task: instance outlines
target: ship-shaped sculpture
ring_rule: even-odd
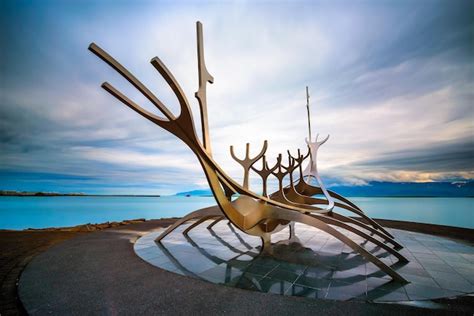
[[[312,226],[329,234],[338,239],[378,267],[395,280],[403,283],[407,282],[402,276],[380,259],[364,248],[365,242],[370,242],[397,258],[400,263],[409,262],[398,250],[402,247],[387,230],[369,217],[357,206],[347,199],[324,187],[317,170],[316,158],[319,147],[325,143],[329,136],[321,141],[311,139],[311,130],[309,118],[309,96],[307,91],[308,123],[309,127],[308,152],[303,155],[299,149],[295,156],[287,152],[287,165],[283,161],[283,155],[279,154],[275,166],[269,167],[265,154],[268,145],[266,140],[258,154],[250,158],[250,145],[246,144],[246,153],[243,159],[237,158],[231,145],[230,149],[231,155],[244,169],[244,179],[242,185],[233,180],[213,159],[208,125],[206,87],[215,80],[206,69],[203,44],[202,24],[197,21],[197,45],[199,88],[195,95],[199,103],[202,132],[202,142],[195,131],[195,122],[187,99],[177,80],[158,57],[152,58],[151,63],[172,89],[180,105],[180,115],[176,116],[145,86],[122,65],[96,44],[90,44],[89,49],[126,79],[152,103],[162,114],[164,118],[147,111],[106,81],[101,86],[120,101],[142,116],[179,138],[193,151],[201,165],[216,201],[217,205],[192,212],[177,221],[163,232],[155,241],[159,242],[177,227],[190,220],[197,220],[185,230],[184,235],[207,219],[214,219],[209,228],[225,218],[233,225],[245,233],[260,237],[262,241],[262,251],[271,252],[271,235],[290,226],[290,239],[295,238],[294,223],[301,223]],[[257,173],[262,179],[262,195],[257,194],[249,189],[249,171]],[[273,175],[278,181],[278,190],[271,194],[267,194],[267,179]],[[344,232],[349,232],[367,240],[362,244],[356,243]],[[336,213],[335,208],[340,208],[355,214],[359,219]],[[303,170],[304,161],[310,162]],[[287,177],[290,181],[285,185]]]

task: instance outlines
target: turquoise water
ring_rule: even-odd
[[[216,201],[211,197],[188,197],[166,196],[164,197],[0,197],[0,229],[13,229],[36,228],[71,226],[88,223],[99,223],[109,221],[118,221],[137,218],[154,219],[174,216],[179,217],[184,215],[191,211],[207,206],[214,205]],[[365,211],[370,217],[429,223],[470,228],[474,228],[474,198],[379,198],[366,197],[351,199]]]

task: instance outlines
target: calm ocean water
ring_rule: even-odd
[[[0,229],[16,229],[70,226],[88,223],[99,223],[109,221],[118,221],[137,218],[154,219],[165,217],[182,216],[193,210],[216,204],[212,197],[188,197],[166,196],[164,197],[0,197]],[[360,197],[351,199],[365,211],[370,217],[438,224],[470,228],[474,228],[474,198],[384,198]]]

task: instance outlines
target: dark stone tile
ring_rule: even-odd
[[[175,245],[165,246],[166,250],[173,254],[179,254],[183,253],[190,254],[188,253],[193,254],[197,253],[197,250],[193,247],[189,245],[177,244],[173,244]]]
[[[415,262],[423,266],[431,263],[435,263],[440,264],[440,263],[444,264],[444,261],[436,256],[430,257],[421,257],[417,256],[417,257],[409,261],[411,262]]]
[[[377,278],[369,277],[371,278],[367,278],[367,291],[369,292],[374,290],[388,292],[398,292],[405,293],[405,289],[401,283],[386,279]]]
[[[172,272],[204,279],[213,282],[241,288],[281,294],[313,298],[323,298],[339,300],[355,300],[392,301],[414,299],[429,299],[435,297],[455,296],[474,291],[474,247],[443,238],[398,230],[391,230],[405,248],[399,251],[411,261],[405,265],[397,264],[394,257],[382,249],[350,233],[343,232],[405,277],[412,283],[406,285],[402,285],[394,281],[377,267],[331,236],[303,225],[297,226],[297,233],[304,246],[279,244],[275,257],[263,256],[259,253],[260,240],[238,232],[239,238],[224,222],[214,226],[214,236],[205,227],[206,223],[198,227],[190,234],[192,241],[183,237],[182,232],[187,226],[181,227],[162,242],[172,257],[167,257],[153,241],[161,232],[150,233],[137,241],[134,250],[148,262]],[[279,233],[279,237],[283,242],[288,236],[288,231]]]
[[[474,248],[470,246],[458,243],[456,243],[449,246],[447,247],[448,251],[458,254],[464,253],[469,254],[474,254]]]
[[[451,267],[445,263],[442,259],[438,258],[417,258],[417,260],[424,268],[428,270],[429,269],[439,271],[451,271],[453,267]]]
[[[166,263],[170,263],[170,261],[167,257],[162,255],[163,256],[154,257],[156,258],[146,259],[148,260],[146,261],[155,266],[160,267]]]
[[[448,298],[454,298],[454,297],[466,295],[467,294],[462,292],[450,290],[446,289],[444,289],[445,293],[443,297]]]
[[[257,290],[256,286],[260,283],[258,282],[262,277],[262,276],[249,273],[243,273],[241,276],[234,279],[229,282],[228,281],[225,285],[239,288],[244,289],[250,289]]]
[[[156,246],[152,244],[146,243],[136,243],[134,246],[134,250],[137,252],[141,250],[144,251],[144,250],[156,248]]]
[[[425,298],[431,298],[429,299],[443,297],[445,294],[445,290],[439,287],[435,287],[416,284],[411,283],[404,286],[408,296],[411,300],[419,299],[420,297]]]
[[[299,264],[281,261],[278,267],[280,269],[288,270],[289,271],[299,274],[303,273],[308,267],[309,266]]]
[[[405,291],[395,291],[391,292],[385,291],[378,289],[374,289],[374,290],[367,292],[367,299],[370,300],[378,302],[399,301],[405,301],[409,300],[409,299]]]
[[[332,280],[328,279],[324,279],[312,277],[304,275],[301,275],[300,277],[296,279],[294,283],[296,284],[314,288],[321,289],[327,289]]]
[[[331,279],[335,271],[333,267],[326,266],[322,265],[318,265],[316,266],[310,266],[304,271],[304,275],[308,277],[314,278]]]
[[[468,281],[460,275],[456,273],[449,273],[441,272],[435,271],[437,272],[430,272],[430,273],[434,279],[441,287],[445,289],[463,292],[468,293],[474,292],[474,286]]]
[[[326,252],[324,253],[340,254],[344,245],[340,242],[336,243],[326,243],[321,249],[321,251]]]
[[[267,274],[267,276],[274,279],[283,280],[292,283],[298,278],[300,274],[290,271],[282,269],[281,270],[279,266],[278,268],[273,269],[270,273]]]
[[[178,273],[182,275],[190,275],[186,270],[182,269],[181,269],[176,265],[171,262],[168,261],[160,264],[159,268],[172,272]]]
[[[455,261],[455,260],[453,261],[448,261],[447,263],[453,268],[460,268],[469,269],[473,269],[473,264],[469,262],[459,261]]]
[[[333,300],[346,301],[354,299],[355,297],[349,294],[342,293],[335,291],[328,291],[325,297],[325,299],[329,300]]]
[[[244,254],[242,254],[235,257],[237,259],[240,261],[247,261],[251,262],[255,259],[255,255],[251,252],[247,252]]]
[[[333,296],[334,294],[335,293],[331,293],[335,291],[342,293],[340,294],[349,295],[353,298],[363,296],[365,296],[367,291],[367,283],[365,279],[357,282],[351,283],[350,284],[336,280],[332,280],[330,285],[329,288],[328,296]]]
[[[251,263],[251,264],[242,270],[242,271],[258,275],[265,276],[271,271],[275,268],[264,266],[255,263]]]
[[[291,287],[292,283],[287,281],[274,279],[272,278],[267,277],[263,278],[258,281],[258,285],[256,285],[257,290],[261,291],[262,292],[267,292],[277,294],[283,294]]]
[[[333,279],[342,281],[346,280],[350,280],[365,279],[366,277],[366,273],[365,264],[361,267],[359,266],[355,268],[341,271],[336,270],[333,275]],[[348,282],[350,281],[345,281]]]
[[[231,260],[236,257],[235,253],[227,251],[216,251],[211,250],[207,251],[210,255],[224,261],[228,261]]]
[[[459,268],[455,268],[456,272],[459,274],[468,281],[472,284],[474,285],[474,270],[470,269]]]
[[[240,277],[243,273],[242,271],[234,268],[226,264],[222,264],[217,266],[200,273],[199,272],[199,276],[204,279],[210,281],[214,283],[222,283],[220,284],[230,283],[234,280]]]
[[[432,251],[426,247],[422,246],[412,246],[414,247],[409,247],[410,250],[416,257],[418,253],[427,254],[433,254],[433,251]]]
[[[423,268],[422,267],[420,268],[412,266],[404,266],[397,269],[395,270],[400,274],[405,276],[406,274],[407,276],[412,275],[424,277],[430,277],[430,274]]]
[[[415,275],[407,275],[406,277],[408,281],[409,281],[414,284],[426,286],[439,287],[439,286],[432,277],[419,276]]]
[[[455,253],[449,252],[435,252],[437,256],[443,260],[450,265],[451,265],[454,263],[462,263],[469,264],[469,261],[464,258],[461,256],[456,252]]]
[[[147,261],[158,257],[162,257],[164,256],[162,252],[155,249],[150,249],[149,251],[143,252],[139,252],[138,255],[143,259]]]
[[[398,283],[397,283],[385,278],[369,277],[366,279],[367,285],[367,289],[370,290],[379,288],[388,291],[396,290],[403,287]]]
[[[406,248],[404,248],[398,251],[398,252],[406,257],[407,259],[416,260],[417,257]],[[425,255],[423,254],[418,254],[418,256],[421,255]],[[433,254],[426,254],[430,256]]]
[[[238,259],[241,257],[237,257],[237,258],[232,259],[228,261],[227,260],[227,264],[237,269],[241,270],[245,270],[251,263],[250,261],[245,261]]]
[[[217,264],[201,256],[188,256],[178,257],[177,255],[176,261],[180,263],[185,269],[193,273],[197,274],[204,271],[209,269],[215,267]]]
[[[259,266],[263,266],[269,269],[271,269],[279,265],[279,261],[275,260],[274,258],[268,257],[259,256],[255,258],[254,259],[252,263],[253,264],[258,264]]]
[[[474,263],[474,254],[464,253],[459,254],[465,259],[470,262],[473,263]]]
[[[391,277],[381,270],[380,269],[380,268],[375,265],[371,263],[367,263],[366,266],[366,273],[367,277],[371,277],[382,278],[386,279],[391,280]]]
[[[326,289],[317,289],[300,285],[298,284],[294,284],[286,291],[285,295],[297,296],[311,298],[317,298],[321,299],[326,297],[327,291]]]
[[[366,295],[367,285],[365,281],[360,283],[350,284],[333,280],[330,285],[327,292],[326,299],[339,300],[351,300],[356,298],[363,300],[365,300]]]

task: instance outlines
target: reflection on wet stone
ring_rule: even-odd
[[[151,232],[136,241],[134,248],[137,255],[152,265],[165,270],[217,284],[249,290],[292,296],[336,300],[390,301],[423,300],[461,295],[474,292],[474,247],[444,238],[399,230],[390,230],[406,247],[399,252],[411,259],[409,263],[401,264],[384,250],[369,244],[365,245],[369,251],[409,280],[409,284],[403,285],[393,281],[377,267],[329,235],[304,225],[298,225],[299,242],[287,242],[288,230],[275,235],[272,254],[260,255],[261,242],[259,238],[241,234],[223,220],[210,229],[206,229],[210,221],[195,228],[187,236],[181,233],[191,224],[185,225],[171,234],[160,244],[153,241],[162,231]]]

